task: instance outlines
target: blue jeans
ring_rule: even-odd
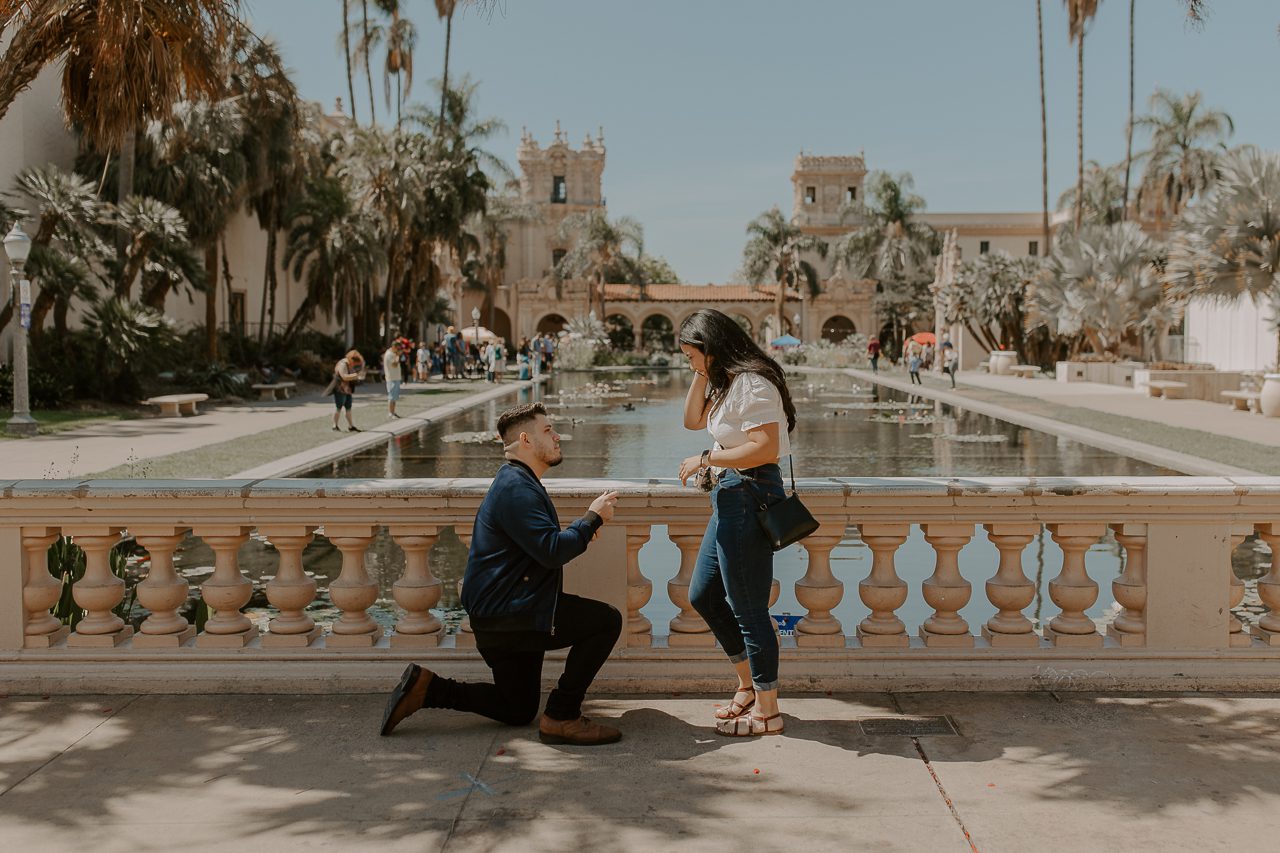
[[[754,687],[758,690],[775,690],[778,684],[778,639],[767,607],[773,579],[773,550],[757,518],[761,499],[771,504],[786,497],[778,464],[768,464],[742,472],[754,481],[745,484],[741,473],[727,469],[711,494],[712,515],[696,561],[689,592],[691,605],[704,619],[732,663],[748,660]]]

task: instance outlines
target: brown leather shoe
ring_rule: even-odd
[[[410,664],[403,673],[400,682],[392,693],[385,710],[380,732],[382,736],[390,735],[396,726],[410,715],[423,707],[428,686],[434,677],[433,673],[414,664]]]
[[[614,743],[621,739],[622,733],[617,729],[591,720],[584,716],[568,721],[560,721],[549,718],[544,713],[540,722],[539,738],[542,743],[590,746]]]

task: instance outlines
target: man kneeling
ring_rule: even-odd
[[[601,526],[612,519],[618,493],[606,493],[597,498],[583,517],[561,530],[556,511],[540,477],[563,460],[559,439],[541,403],[512,407],[499,418],[498,427],[507,461],[499,470],[477,514],[460,598],[470,617],[478,650],[493,673],[493,683],[465,683],[442,677],[411,663],[387,704],[380,733],[387,736],[404,719],[421,708],[443,708],[474,712],[510,725],[526,725],[537,716],[543,659],[547,650],[569,648],[564,673],[550,695],[540,723],[540,739],[545,743],[592,745],[616,742],[622,735],[617,729],[589,720],[580,713],[585,693],[616,643],[622,628],[621,613],[610,605],[562,592],[563,565],[583,554]]]

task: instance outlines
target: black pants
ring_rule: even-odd
[[[537,716],[541,691],[541,677],[544,655],[547,650],[569,648],[564,672],[548,698],[545,714],[554,720],[571,720],[581,716],[581,704],[587,690],[612,650],[622,630],[622,616],[616,608],[602,602],[562,593],[556,608],[554,634],[539,632],[476,632],[477,647],[493,674],[494,683],[464,683],[436,675],[428,689],[424,707],[451,709],[476,713],[510,725],[526,725]]]

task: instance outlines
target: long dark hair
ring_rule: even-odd
[[[787,432],[794,432],[796,420],[795,409],[780,365],[760,348],[733,318],[715,309],[700,309],[681,324],[679,344],[692,346],[708,357],[707,375],[710,392],[709,403],[714,410],[723,401],[735,377],[743,373],[754,373],[768,380],[779,390],[787,423]]]

